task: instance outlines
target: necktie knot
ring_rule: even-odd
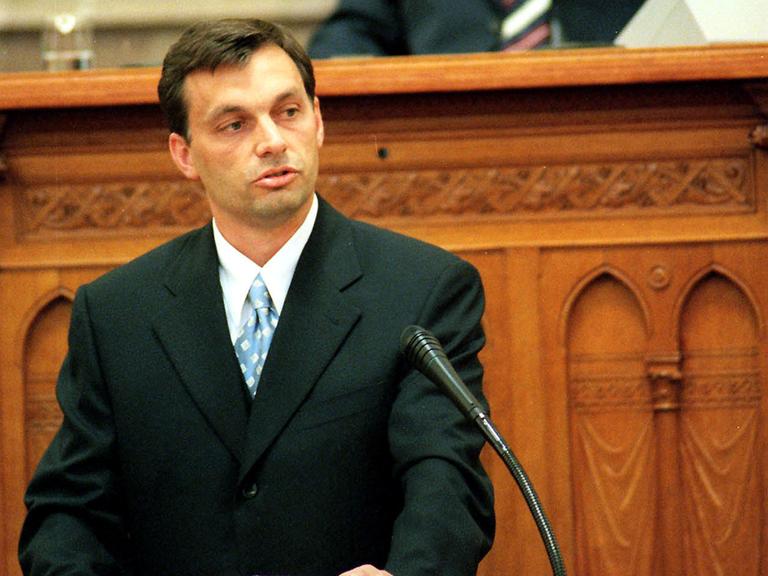
[[[249,290],[249,299],[256,310],[267,308],[268,309],[273,307],[271,298],[266,286],[266,285],[260,275],[257,277]]]

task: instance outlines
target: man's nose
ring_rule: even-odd
[[[261,119],[259,123],[259,130],[256,131],[256,155],[260,157],[284,153],[287,147],[282,133],[278,125],[270,117]]]

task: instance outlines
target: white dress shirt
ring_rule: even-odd
[[[213,225],[214,238],[220,264],[219,274],[228,326],[233,345],[243,325],[248,319],[250,312],[246,304],[248,292],[256,277],[260,272],[279,316],[281,312],[300,256],[313,228],[316,219],[318,208],[317,196],[313,195],[312,205],[303,223],[291,237],[263,267],[259,266],[231,245],[220,232],[214,218]]]

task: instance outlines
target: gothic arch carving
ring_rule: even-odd
[[[651,390],[645,373],[645,356],[649,337],[648,314],[636,290],[613,270],[604,267],[585,277],[568,301],[564,322],[564,338],[567,354],[569,416],[571,433],[574,509],[579,555],[577,562],[578,572],[586,574],[652,576],[651,567],[647,561],[652,544],[655,512],[652,484],[646,480],[654,475],[654,435]]]
[[[61,299],[66,300],[71,304],[74,300],[75,294],[71,289],[61,286],[40,296],[32,305],[24,316],[19,328],[20,332],[18,340],[22,345],[26,339],[33,324],[37,320],[44,309],[54,302]]]
[[[681,495],[685,557],[692,559],[694,573],[735,573],[746,576],[760,575],[760,530],[765,521],[764,499],[765,489],[760,472],[765,460],[764,451],[760,448],[761,404],[765,386],[761,370],[760,347],[762,327],[755,301],[740,281],[720,267],[710,267],[695,277],[680,303],[678,334],[683,355],[680,424],[680,449]]]
[[[700,283],[708,277],[715,275],[719,276],[730,282],[743,293],[749,302],[753,313],[755,317],[758,331],[757,336],[761,338],[765,338],[765,322],[758,301],[750,289],[748,284],[739,277],[739,275],[720,264],[712,264],[700,270],[692,276],[680,292],[680,296],[675,304],[673,328],[675,334],[680,334],[681,320],[681,316],[685,309],[686,304],[689,300],[691,295]]]
[[[23,337],[19,338],[20,345],[19,356],[22,374],[26,466],[26,476],[30,477],[39,459],[59,425],[61,417],[55,397],[55,381],[61,361],[66,350],[66,336],[73,297],[73,292],[65,288],[58,288],[41,297],[34,303],[22,324]]]
[[[602,277],[609,277],[621,284],[633,295],[642,312],[646,334],[651,332],[651,322],[649,308],[638,286],[626,275],[615,267],[608,265],[602,265],[584,275],[573,287],[566,298],[559,319],[559,340],[562,344],[567,341],[568,321],[574,306],[592,283]]]

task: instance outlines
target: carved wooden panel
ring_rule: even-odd
[[[753,193],[750,189],[749,163],[746,157],[676,161],[661,160],[657,161],[500,167],[479,169],[400,171],[333,175],[326,178],[321,189],[328,190],[344,211],[362,218],[509,215],[567,215],[575,213],[592,213],[609,216],[628,211],[646,212],[656,210],[673,213],[692,209],[750,211],[754,209]]]
[[[76,233],[91,230],[106,234],[111,234],[162,229],[183,229],[201,225],[210,219],[210,213],[202,189],[198,184],[181,180],[152,182],[148,181],[107,183],[92,185],[77,184],[39,186],[22,189],[19,200],[22,236],[38,237]]]
[[[49,303],[38,312],[30,326],[25,343],[24,358],[25,414],[27,468],[26,475],[30,478],[39,460],[53,437],[61,422],[61,413],[55,399],[55,387],[56,379],[67,349],[67,333],[71,309],[71,303],[69,299],[60,296]]]
[[[683,548],[691,573],[703,576],[727,574],[742,576],[759,576],[766,567],[767,559],[760,556],[761,526],[766,520],[765,509],[766,493],[761,466],[764,456],[759,430],[766,425],[760,414],[763,381],[759,369],[759,328],[753,304],[735,283],[718,274],[711,274],[697,284],[684,306],[681,327],[683,370],[680,451],[682,477],[681,496],[684,503]]]
[[[463,169],[388,171],[325,174],[320,177],[317,189],[344,213],[362,219],[454,217],[475,218],[506,216],[551,217],[590,214],[606,217],[680,214],[694,210],[698,213],[748,213],[756,210],[749,158],[727,158],[528,166]],[[183,229],[201,225],[211,217],[203,192],[198,184],[177,179],[156,181],[127,181],[93,184],[46,184],[18,188],[20,236],[36,238],[80,234],[89,230],[109,234],[132,234],[138,230]]]
[[[590,283],[579,296],[570,314],[567,343],[572,427],[572,457],[575,461],[573,487],[578,552],[577,567],[578,573],[608,576],[649,576],[653,574],[651,563],[656,509],[652,479],[654,475],[654,437],[651,390],[645,375],[644,355],[647,345],[646,320],[636,297],[628,287],[610,275],[602,275]]]
[[[768,275],[762,271],[766,251],[758,244],[724,245],[717,250],[707,245],[654,246],[556,251],[544,256],[541,283],[542,310],[559,309],[560,314],[545,314],[545,333],[562,329],[555,325],[563,322],[570,440],[568,469],[574,522],[576,573],[588,575],[643,575],[764,576],[768,567],[768,549],[764,540],[768,521],[768,458],[766,448],[766,344],[764,306]],[[545,370],[550,385],[558,385],[557,350],[549,349],[546,356],[553,364]],[[729,272],[730,266],[740,271],[739,277]]]

